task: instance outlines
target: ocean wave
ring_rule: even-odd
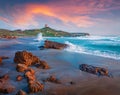
[[[67,50],[65,51],[74,52],[81,53],[93,55],[98,56],[110,58],[115,59],[120,59],[120,55],[118,55],[115,53],[113,53],[103,52],[99,50],[90,50],[84,47],[77,45],[74,44],[69,42],[69,41],[64,42],[70,46],[64,50]]]

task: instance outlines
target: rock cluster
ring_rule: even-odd
[[[28,86],[30,94],[31,93],[35,93],[43,90],[44,87],[43,84],[42,84],[38,81],[36,79],[35,75],[35,71],[31,68],[29,68],[28,71],[25,72],[25,77],[26,77],[28,81]]]
[[[109,73],[107,69],[99,67],[97,67],[85,64],[81,64],[79,67],[80,70],[83,71],[94,74],[101,76],[109,76]]]
[[[16,69],[18,72],[22,72],[26,73],[24,74],[27,79],[29,91],[29,93],[35,93],[43,90],[44,87],[43,84],[42,84],[36,79],[35,75],[35,71],[31,68],[28,66],[34,65],[40,67],[38,68],[47,69],[49,68],[48,64],[44,61],[40,60],[36,55],[35,57],[32,53],[25,51],[19,51],[17,52],[16,53],[14,58],[14,62],[17,63]],[[18,75],[17,80],[19,80],[22,78],[19,76]]]
[[[45,40],[44,47],[45,48],[58,49],[63,49],[67,47],[69,45],[60,43],[47,40]]]
[[[14,86],[10,84],[9,80],[9,76],[7,74],[1,77],[0,78],[0,93],[1,93],[7,94],[12,92],[16,89],[15,88]]]

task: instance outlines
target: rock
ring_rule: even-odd
[[[28,85],[29,89],[30,94],[31,93],[35,93],[41,91],[43,91],[44,87],[43,84],[42,84],[38,81],[30,81]]]
[[[20,75],[18,75],[16,78],[17,81],[20,81],[24,78]]]
[[[2,62],[2,58],[0,56],[0,65]]]
[[[64,44],[56,42],[46,40],[44,44],[44,48],[59,49],[63,49],[67,47],[69,45],[65,44]]]
[[[36,80],[35,75],[35,71],[33,69],[29,68],[25,73],[25,77],[28,79],[28,82],[32,80],[32,81]]]
[[[19,90],[16,95],[27,95],[26,92],[22,91],[24,90]]]
[[[18,72],[23,72],[27,70],[28,68],[26,65],[22,64],[17,64],[16,69]]]
[[[9,57],[5,56],[0,56],[2,59],[9,59]]]
[[[46,61],[40,60],[40,63],[35,64],[35,65],[37,68],[48,69],[50,68]]]
[[[61,83],[55,76],[51,76],[44,81],[47,82],[47,81],[50,82],[57,83]]]
[[[79,67],[80,70],[83,71],[94,74],[101,76],[109,76],[108,70],[104,68],[98,67],[93,66],[85,64],[81,64]]]
[[[38,47],[40,50],[44,50],[44,46],[40,46]]]
[[[26,64],[24,65],[29,66],[40,62],[40,60],[36,55],[35,57],[32,53],[25,51],[19,51],[15,53],[14,62],[17,63]]]
[[[12,93],[15,89],[15,87],[14,86],[10,84],[9,80],[9,76],[7,74],[1,77],[0,78],[0,93],[9,94],[7,93]]]

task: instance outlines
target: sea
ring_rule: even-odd
[[[31,51],[34,50],[38,50],[39,48],[37,47],[42,46],[43,46],[45,40],[49,40],[62,43],[68,44],[68,46],[64,51],[77,53],[81,53],[86,54],[98,56],[120,60],[120,36],[90,36],[74,37],[42,37],[42,34],[39,34],[35,37],[24,37],[24,38],[22,37],[15,40],[0,40],[0,50],[4,49],[4,50],[8,48],[10,51],[10,49],[13,50],[11,49],[18,50],[27,50]]]

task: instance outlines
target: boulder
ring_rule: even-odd
[[[35,93],[41,91],[43,91],[44,87],[43,84],[42,84],[38,81],[30,81],[28,85],[29,89],[30,94],[31,93]]]
[[[22,91],[24,90],[19,90],[16,95],[27,95],[26,92]]]
[[[29,66],[40,62],[40,60],[36,55],[35,57],[32,53],[25,51],[19,51],[15,53],[14,62],[17,63],[26,64],[24,65]]]
[[[16,69],[18,72],[23,72],[27,70],[28,68],[26,65],[22,64],[17,64]]]
[[[20,75],[18,75],[16,78],[17,81],[20,81],[24,78]]]
[[[63,49],[67,47],[69,45],[60,43],[47,40],[45,40],[44,47],[45,48],[58,49]]]
[[[7,93],[12,93],[15,89],[15,87],[14,86],[10,84],[9,80],[9,76],[7,74],[1,77],[0,78],[0,93],[9,94]]]
[[[99,67],[97,67],[90,65],[85,64],[81,64],[79,67],[80,70],[83,71],[94,74],[101,76],[109,76],[109,73],[107,69]]]

